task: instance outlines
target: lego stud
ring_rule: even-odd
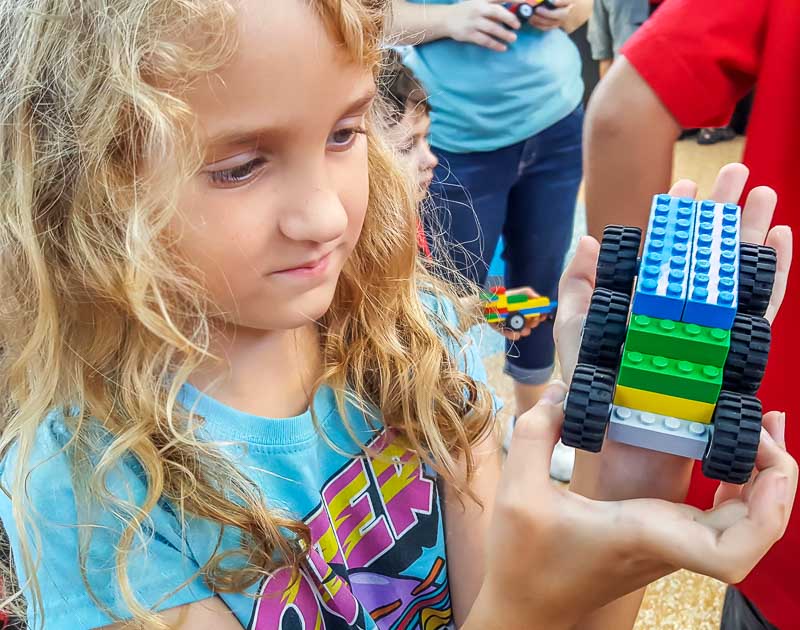
[[[737,230],[735,226],[728,225],[723,227],[722,232],[722,238],[726,240],[735,240],[737,236]]]
[[[735,266],[732,264],[721,264],[719,271],[720,276],[732,278],[735,272]]]
[[[662,215],[658,215],[654,217],[653,224],[655,229],[662,228],[660,229],[665,229],[669,222],[667,217]]]
[[[697,245],[699,247],[706,248],[710,248],[712,244],[712,234],[698,234]]]
[[[644,356],[638,352],[629,352],[628,357],[629,361],[634,364],[640,364],[644,361]]]
[[[696,249],[696,258],[699,260],[709,260],[711,256],[711,249],[706,247],[704,248],[700,248]]]
[[[681,218],[676,221],[676,225],[678,229],[682,231],[688,231],[691,227],[691,222],[685,218]],[[688,234],[687,237],[688,239]]]
[[[712,337],[716,340],[723,341],[727,338],[728,334],[726,330],[719,328],[713,328],[710,333]]]
[[[657,266],[657,267],[661,265],[663,259],[661,254],[657,252],[649,252],[645,258],[645,264],[648,265]]]
[[[678,216],[681,217],[687,218],[687,219],[692,217],[693,213],[692,208],[690,207],[685,207],[683,208],[679,208],[678,211]]]
[[[681,426],[681,422],[677,419],[672,417],[664,417],[663,422],[663,426],[667,429],[671,431],[676,431],[680,430]]]
[[[674,297],[681,297],[683,293],[683,285],[678,283],[670,283],[667,287],[667,295]]]
[[[657,281],[651,278],[645,278],[638,283],[638,288],[642,291],[648,293],[655,293],[658,285]]]
[[[722,264],[728,264],[733,265],[735,262],[737,257],[735,251],[726,250],[721,252],[720,256],[720,260]]]
[[[707,211],[702,211],[700,214],[701,221],[704,221],[713,222],[714,220],[715,215],[712,209],[712,211],[705,210]]]
[[[666,332],[671,332],[675,330],[676,326],[674,321],[665,319],[660,321],[659,328]]]
[[[660,267],[653,265],[646,265],[642,271],[642,275],[646,278],[657,278],[660,273]]]
[[[699,224],[699,232],[702,234],[708,234],[710,235],[713,231],[713,227],[714,229],[713,223],[708,222],[704,222]]]
[[[657,369],[661,370],[666,369],[669,365],[669,361],[665,357],[657,356],[652,357],[652,365]]]
[[[691,374],[693,371],[693,366],[690,362],[684,361],[679,361],[677,365],[678,371],[687,374]]]
[[[734,251],[736,247],[736,240],[733,238],[726,238],[721,241],[721,245],[722,255],[728,258],[735,259],[735,255]]]
[[[625,420],[629,419],[631,417],[632,413],[630,409],[625,407],[614,406],[614,415],[620,419]]]
[[[720,374],[720,369],[716,367],[708,365],[704,365],[702,369],[703,375],[708,378],[712,379],[717,378]]]
[[[639,423],[649,426],[655,424],[656,419],[653,414],[647,412],[639,413]]]
[[[670,267],[674,269],[684,269],[686,264],[686,258],[682,256],[672,256],[670,259]]]
[[[732,292],[735,287],[735,281],[730,277],[723,277],[718,280],[718,287],[720,291],[730,291]]]
[[[715,202],[711,200],[705,200],[701,202],[701,210],[706,211],[713,210],[715,207]]]
[[[655,214],[658,215],[665,215],[669,213],[669,207],[668,205],[658,204],[655,209]]]
[[[732,305],[734,300],[734,293],[727,291],[721,291],[718,296],[718,303],[723,304]]]
[[[660,204],[668,204],[671,200],[671,196],[667,194],[662,193],[662,194],[657,195],[657,202]]]
[[[703,436],[706,432],[706,427],[703,423],[697,422],[689,422],[689,432],[698,436]]]
[[[687,251],[687,245],[684,243],[674,243],[672,249],[674,254],[682,255],[686,255]],[[686,235],[687,240],[689,235]]]
[[[691,298],[696,301],[703,302],[707,301],[708,297],[708,290],[703,287],[699,286],[694,289]]]
[[[694,203],[694,199],[687,197],[683,197],[679,199],[679,206],[682,207],[691,207]]]
[[[649,245],[648,249],[653,250],[661,250],[664,248],[664,244],[663,240],[659,239],[655,240],[652,240]]]
[[[670,282],[682,282],[685,276],[685,272],[681,269],[672,269],[669,274],[669,278]]]
[[[711,267],[710,262],[706,260],[701,260],[699,259],[695,261],[694,269],[696,273],[707,274],[709,273]]]
[[[695,337],[700,335],[701,331],[700,325],[692,324],[686,324],[684,328],[685,333],[689,336]]]

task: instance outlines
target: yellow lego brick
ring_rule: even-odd
[[[676,418],[706,423],[710,423],[715,408],[714,404],[686,399],[668,395],[617,385],[613,404],[656,414],[668,415]]]

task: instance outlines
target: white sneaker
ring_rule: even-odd
[[[556,445],[552,456],[550,470],[550,477],[561,482],[569,482],[571,478],[574,466],[575,458],[575,449],[565,445],[559,440]]]

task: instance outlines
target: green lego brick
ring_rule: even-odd
[[[716,403],[722,385],[722,370],[717,367],[631,351],[625,348],[618,378],[619,385],[707,403]]]
[[[528,295],[524,294],[517,294],[515,295],[508,295],[507,300],[508,304],[522,303],[526,302],[531,299]]]
[[[625,347],[632,351],[722,368],[726,361],[730,345],[730,330],[706,327],[667,319],[652,318],[645,315],[632,315],[630,322]]]

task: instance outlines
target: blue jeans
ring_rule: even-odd
[[[433,148],[439,160],[431,189],[434,211],[424,218],[433,256],[446,260],[471,281],[483,285],[500,236],[504,238],[505,287],[530,286],[539,293],[555,299],[565,256],[571,242],[577,193],[582,176],[582,138],[583,106],[579,107],[559,122],[522,142],[493,151],[459,154]],[[506,373],[520,383],[539,384],[547,382],[552,374],[555,354],[552,321],[547,320],[532,331],[530,336],[513,343],[507,342]]]

